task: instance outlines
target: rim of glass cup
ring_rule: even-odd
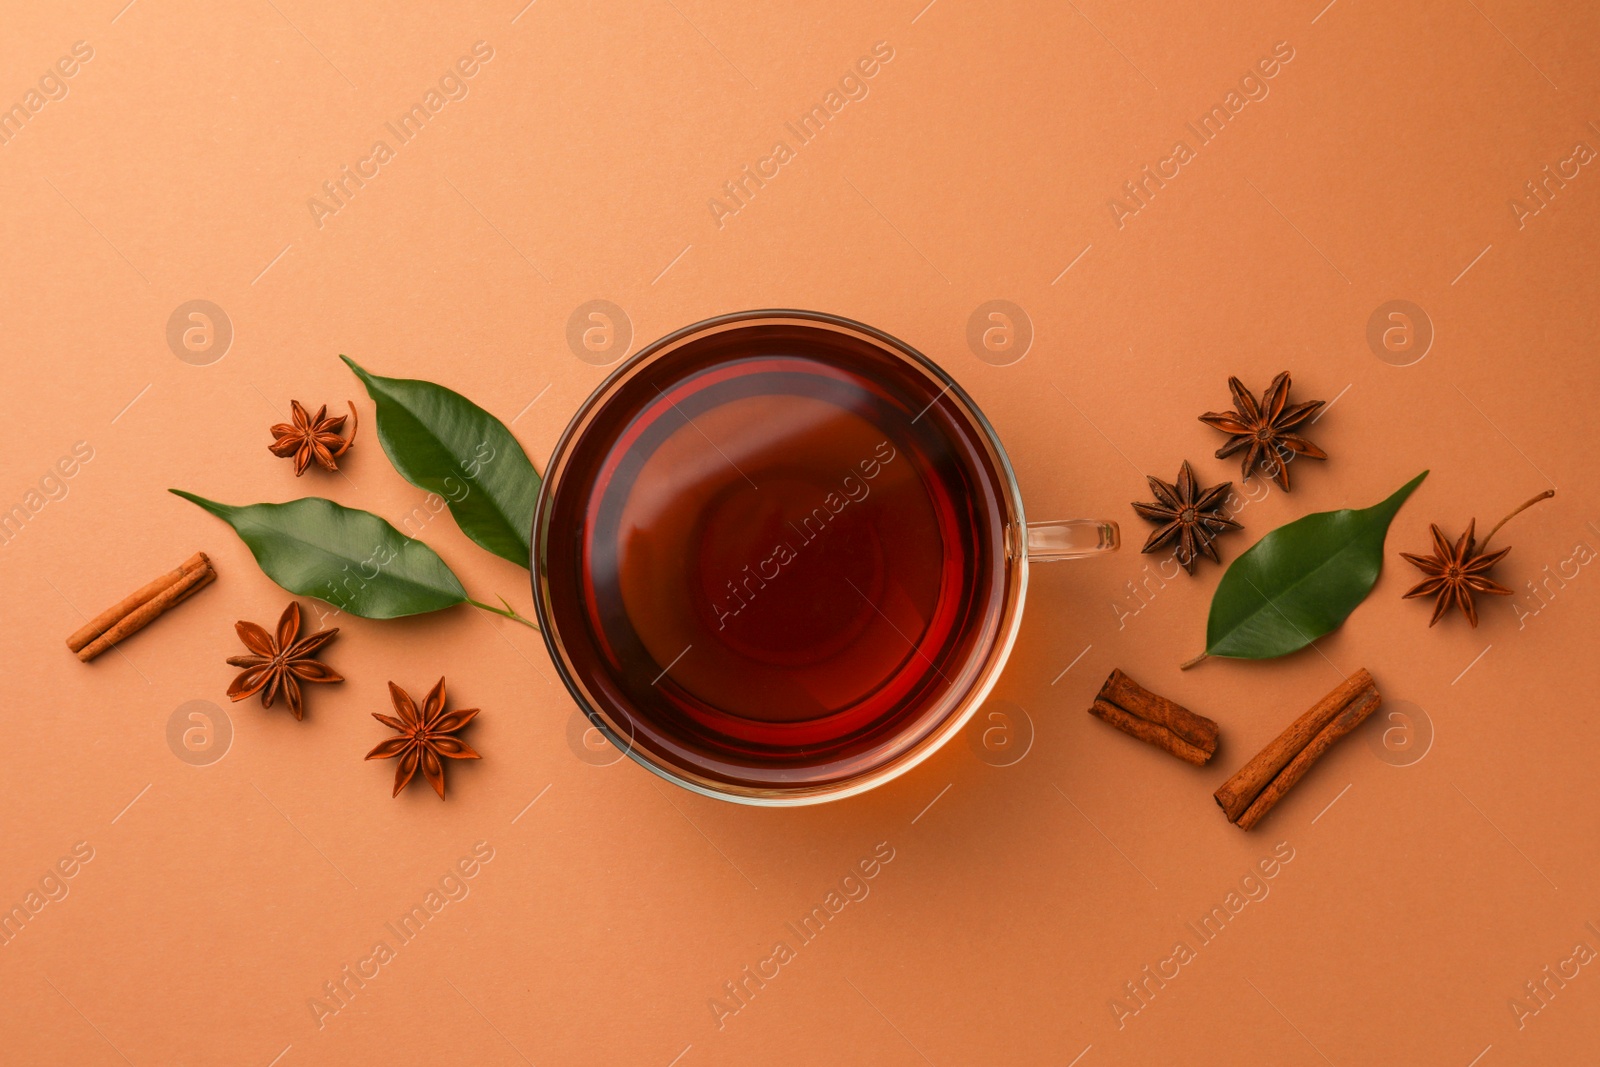
[[[879,329],[842,316],[800,309],[760,309],[722,314],[685,326],[656,340],[622,362],[587,397],[557,440],[543,479],[533,517],[531,570],[535,610],[542,638],[564,684],[587,718],[614,746],[649,771],[674,784],[708,797],[754,806],[785,807],[818,804],[860,794],[903,775],[934,754],[966,726],[996,684],[1019,633],[1028,579],[1025,517],[1021,495],[1010,460],[996,432],[977,405],[943,368],[903,341]],[[916,366],[943,386],[939,399],[954,399],[963,417],[980,429],[991,460],[1005,482],[1004,558],[1009,576],[998,629],[978,678],[954,708],[916,744],[868,770],[836,781],[794,786],[756,786],[725,782],[656,758],[655,754],[633,743],[626,730],[619,730],[604,705],[589,693],[562,646],[554,620],[547,576],[548,508],[569,463],[572,447],[619,388],[666,354],[704,336],[761,323],[793,323],[857,335]]]

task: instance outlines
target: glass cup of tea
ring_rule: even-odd
[[[592,724],[631,758],[665,779],[708,796],[755,805],[807,805],[857,794],[907,772],[960,732],[995,684],[1020,628],[1030,562],[1077,558],[1116,549],[1119,527],[1108,521],[1027,522],[1011,465],[995,432],[969,397],[938,366],[899,340],[863,324],[821,313],[774,309],[723,315],[677,331],[633,355],[603,382],[570,421],[548,465],[534,517],[532,574],[537,614],[546,644],[566,686]]]

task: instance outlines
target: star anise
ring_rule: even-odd
[[[1427,596],[1437,597],[1429,626],[1433,626],[1454,605],[1459,606],[1473,628],[1479,623],[1473,594],[1512,595],[1513,591],[1487,577],[1487,572],[1511,550],[1509,546],[1490,553],[1486,548],[1494,535],[1508,520],[1535,503],[1554,495],[1554,490],[1547,490],[1521,505],[1496,524],[1480,547],[1475,544],[1475,518],[1453,545],[1438,525],[1430,525],[1434,546],[1434,553],[1428,557],[1404,552],[1401,556],[1424,572],[1427,577],[1402,595],[1406,599]]]
[[[1329,458],[1320,448],[1291,430],[1302,423],[1324,405],[1324,401],[1309,401],[1289,406],[1287,402],[1291,379],[1287,371],[1272,379],[1259,404],[1237,377],[1230,377],[1229,386],[1237,410],[1222,413],[1208,412],[1198,417],[1201,421],[1233,436],[1215,454],[1217,458],[1225,458],[1241,450],[1247,450],[1242,463],[1242,477],[1247,478],[1257,466],[1275,478],[1286,491],[1290,488],[1288,462],[1296,454],[1321,460]]]
[[[1434,625],[1454,604],[1459,606],[1473,628],[1479,622],[1472,594],[1512,595],[1512,591],[1486,577],[1484,573],[1509,552],[1509,547],[1487,554],[1475,553],[1474,519],[1453,546],[1437,525],[1430,525],[1435,551],[1430,557],[1401,552],[1402,556],[1429,576],[1404,594],[1406,599],[1431,595],[1437,598],[1429,626]]]
[[[313,459],[329,472],[338,470],[336,460],[353,446],[357,430],[357,419],[354,405],[350,401],[350,433],[348,437],[341,435],[345,422],[345,416],[328,418],[326,404],[319,408],[313,418],[297,400],[291,400],[293,423],[278,423],[270,429],[276,439],[268,448],[275,455],[286,458],[294,456],[296,477],[302,475]]]
[[[344,681],[342,676],[311,655],[339,633],[337,627],[317,632],[297,641],[301,623],[300,607],[292,600],[279,619],[276,637],[257,624],[245,621],[236,622],[236,632],[251,654],[227,658],[227,663],[244,669],[228,688],[227,695],[236,702],[261,692],[263,708],[270,708],[281,689],[296,720],[304,719],[300,683],[335,683]]]
[[[1177,540],[1176,558],[1189,574],[1193,573],[1198,554],[1202,552],[1220,564],[1220,558],[1212,542],[1223,533],[1241,528],[1240,524],[1220,513],[1233,483],[1227,482],[1203,490],[1199,489],[1190,462],[1184,460],[1175,485],[1148,475],[1147,480],[1156,499],[1156,503],[1132,503],[1139,515],[1159,525],[1149,536],[1141,551],[1145,553],[1153,552]]]
[[[420,713],[410,696],[393,682],[389,682],[390,695],[399,718],[373,713],[374,718],[395,730],[401,735],[381,742],[367,754],[366,759],[401,757],[396,773],[393,796],[397,796],[420,768],[442,800],[445,796],[445,780],[441,756],[457,759],[480,759],[480,754],[453,735],[478,715],[479,709],[460,709],[447,714],[443,711],[446,700],[445,680],[442,676],[426,697]]]

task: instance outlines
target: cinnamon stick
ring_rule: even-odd
[[[169,586],[178,582],[187,571],[209,566],[209,558],[202,552],[197,552],[178,567],[141,587],[98,615],[68,637],[67,642],[69,648],[76,653],[135,609]]]
[[[1339,740],[1360,725],[1382,702],[1376,687],[1368,687],[1359,694],[1293,758],[1275,778],[1267,785],[1235,823],[1242,829],[1249,830],[1276,805],[1320,757]]]
[[[1211,758],[1217,746],[1218,729],[1217,722],[1196,714],[1168,699],[1144,689],[1119,669],[1113,669],[1088,711],[1133,737],[1160,748],[1192,764],[1203,765]]]
[[[1229,820],[1248,830],[1266,813],[1331,745],[1351,731],[1376,709],[1381,700],[1370,673],[1363,667],[1319,700],[1218,789],[1213,796]]]
[[[68,647],[84,662],[91,660],[108,648],[142,628],[169,608],[186,599],[215,579],[215,573],[206,554],[197,552],[177,568],[146,584],[97,616],[67,638]]]

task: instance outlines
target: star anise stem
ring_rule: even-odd
[[[358,428],[358,415],[352,400],[346,400],[350,411],[350,419],[349,434],[342,445],[334,452],[334,456],[341,456],[351,448],[355,440]]]
[[[1480,554],[1486,551],[1489,544],[1493,537],[1509,520],[1540,501],[1553,497],[1555,493],[1555,489],[1549,489],[1531,498],[1514,509],[1498,522],[1485,537],[1479,549]]]

